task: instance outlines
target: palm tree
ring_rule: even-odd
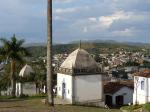
[[[47,5],[47,89],[48,99],[48,103],[52,106],[54,106],[54,101],[53,92],[53,88],[52,73],[53,75],[52,68],[52,0],[48,0],[47,3],[48,7]]]
[[[12,40],[8,40],[4,38],[1,38],[0,40],[3,45],[0,49],[0,57],[10,62],[10,70],[11,74],[10,72],[11,86],[11,93],[12,97],[15,97],[16,85],[16,63],[18,62],[22,62],[23,60],[23,56],[25,56],[29,55],[29,54],[26,49],[22,47],[22,45],[24,42],[24,40],[17,40],[17,39],[14,34],[12,38],[10,39]]]

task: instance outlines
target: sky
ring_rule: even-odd
[[[53,0],[53,41],[56,43],[65,43],[73,41],[84,40],[114,40],[124,42],[122,41],[139,42],[143,42],[150,43],[150,0]],[[9,38],[15,33],[19,39],[25,39],[27,43],[33,43],[46,42],[47,38],[47,13],[46,15],[47,7],[47,0],[0,0],[0,37]]]

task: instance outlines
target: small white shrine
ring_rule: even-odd
[[[70,102],[71,104],[76,103],[98,102],[104,101],[103,100],[103,92],[102,77],[101,70],[99,66],[89,53],[83,49],[79,48],[78,49],[72,52],[68,57],[62,64],[59,69],[59,73],[57,75],[57,95],[63,99],[64,99]]]

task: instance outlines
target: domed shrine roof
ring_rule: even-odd
[[[97,63],[88,52],[83,49],[79,48],[78,49],[72,52],[62,64],[60,67],[59,71],[63,73],[68,73],[73,75],[74,73],[74,75],[83,74],[94,74],[99,73],[101,72],[100,68]]]
[[[19,74],[19,76],[24,77],[31,75],[33,72],[34,74],[34,72],[31,66],[30,66],[26,64],[21,70]]]

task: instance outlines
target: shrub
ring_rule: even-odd
[[[125,106],[120,109],[123,110],[129,110],[127,111],[131,110],[130,111],[136,110],[142,107],[141,105],[132,105],[130,106]]]

